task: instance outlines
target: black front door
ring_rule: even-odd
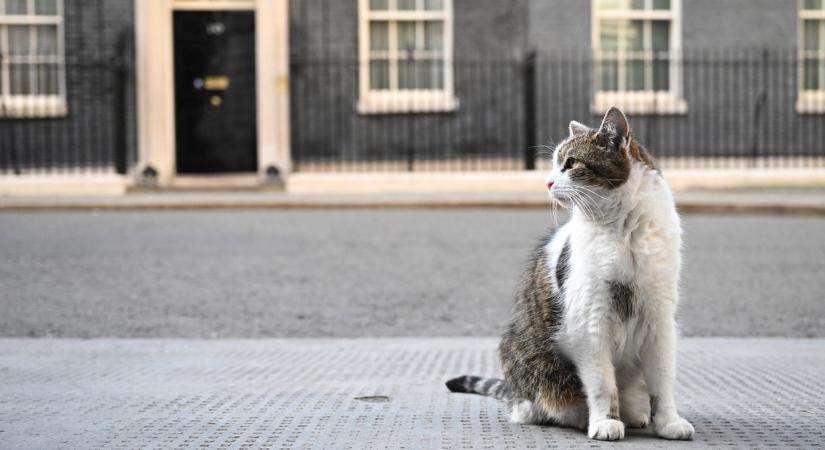
[[[255,24],[253,12],[199,11],[175,11],[174,16],[174,59],[176,106],[176,161],[178,173],[212,173],[257,171],[257,159],[255,60]]]

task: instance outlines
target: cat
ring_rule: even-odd
[[[672,193],[650,154],[633,137],[625,113],[611,106],[597,130],[574,121],[569,124],[569,135],[553,152],[553,168],[547,181],[550,197],[570,211],[569,221],[539,243],[521,280],[512,321],[501,339],[499,350],[505,380],[464,375],[446,382],[450,391],[483,394],[510,402],[513,422],[528,424],[546,424],[586,429],[589,437],[600,440],[623,440],[626,427],[645,428],[651,420],[656,434],[662,438],[690,440],[695,428],[678,414],[674,399],[676,327],[675,318],[681,257],[681,228]]]

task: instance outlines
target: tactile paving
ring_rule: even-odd
[[[339,340],[227,340],[205,341],[169,340],[0,340],[0,448],[490,448],[590,448],[604,446],[576,430],[511,424],[504,404],[481,396],[448,393],[443,383],[449,377],[462,374],[498,375],[495,338],[421,339],[386,339]],[[692,442],[668,442],[655,438],[649,430],[631,430],[626,440],[630,448],[811,448],[825,445],[825,340],[743,339],[683,339],[680,344],[677,398],[682,414],[696,425],[696,439]]]

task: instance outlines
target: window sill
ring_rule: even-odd
[[[68,107],[65,99],[61,97],[43,96],[36,96],[28,97],[20,96],[18,97],[8,97],[4,99],[0,99],[0,118],[59,118],[68,116]]]
[[[414,92],[407,93],[399,92],[380,95],[371,94],[358,100],[357,113],[366,115],[381,114],[433,113],[453,112],[459,109],[459,101],[454,95],[442,93]]]
[[[798,114],[825,114],[825,91],[801,91],[798,96],[795,107]]]
[[[599,116],[612,106],[620,107],[625,113],[640,115],[685,115],[688,111],[687,103],[683,98],[668,92],[597,92],[591,104],[591,112]]]

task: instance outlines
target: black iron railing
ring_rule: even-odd
[[[597,126],[602,114],[610,104],[622,107],[629,114],[636,138],[649,147],[665,167],[713,168],[758,167],[825,167],[825,92],[812,90],[801,79],[813,70],[825,70],[825,63],[803,69],[795,49],[724,49],[720,50],[686,50],[677,54],[630,55],[622,62],[614,55],[595,55],[589,51],[562,51],[529,55],[523,58],[478,61],[456,60],[452,65],[452,80],[455,103],[442,102],[429,91],[408,91],[375,108],[363,107],[373,94],[392,98],[392,91],[371,90],[363,79],[369,68],[354,61],[329,60],[313,61],[292,60],[292,152],[296,171],[340,171],[521,170],[541,166],[548,147],[565,137],[570,119]]]
[[[129,124],[126,86],[129,75],[123,65],[113,60],[70,63],[26,69],[27,80],[14,85],[15,90],[0,97],[0,174],[77,173],[116,172],[125,173],[134,160],[127,134]]]
[[[803,65],[795,49],[686,50],[677,55],[634,55],[635,60],[618,62],[613,54],[596,59],[590,51],[564,51],[534,54],[519,58],[455,61],[447,66],[429,65],[418,71],[413,61],[396,83],[418,88],[398,91],[371,89],[371,68],[354,60],[292,60],[290,81],[291,147],[294,170],[330,172],[385,171],[486,171],[544,168],[549,147],[565,137],[570,119],[596,126],[608,105],[620,106],[628,113],[636,138],[650,148],[665,168],[825,167],[825,87],[814,82],[825,77],[825,59],[814,65],[808,57]],[[0,99],[0,174],[115,172],[126,173],[136,163],[133,77],[128,58],[107,57],[86,61],[76,57],[58,66],[30,67],[29,85],[6,86]],[[29,92],[36,83],[45,95],[8,95],[15,92]],[[53,70],[63,71],[66,86],[51,83],[60,79]],[[620,85],[637,90],[618,91]],[[375,83],[387,87],[386,79]]]

